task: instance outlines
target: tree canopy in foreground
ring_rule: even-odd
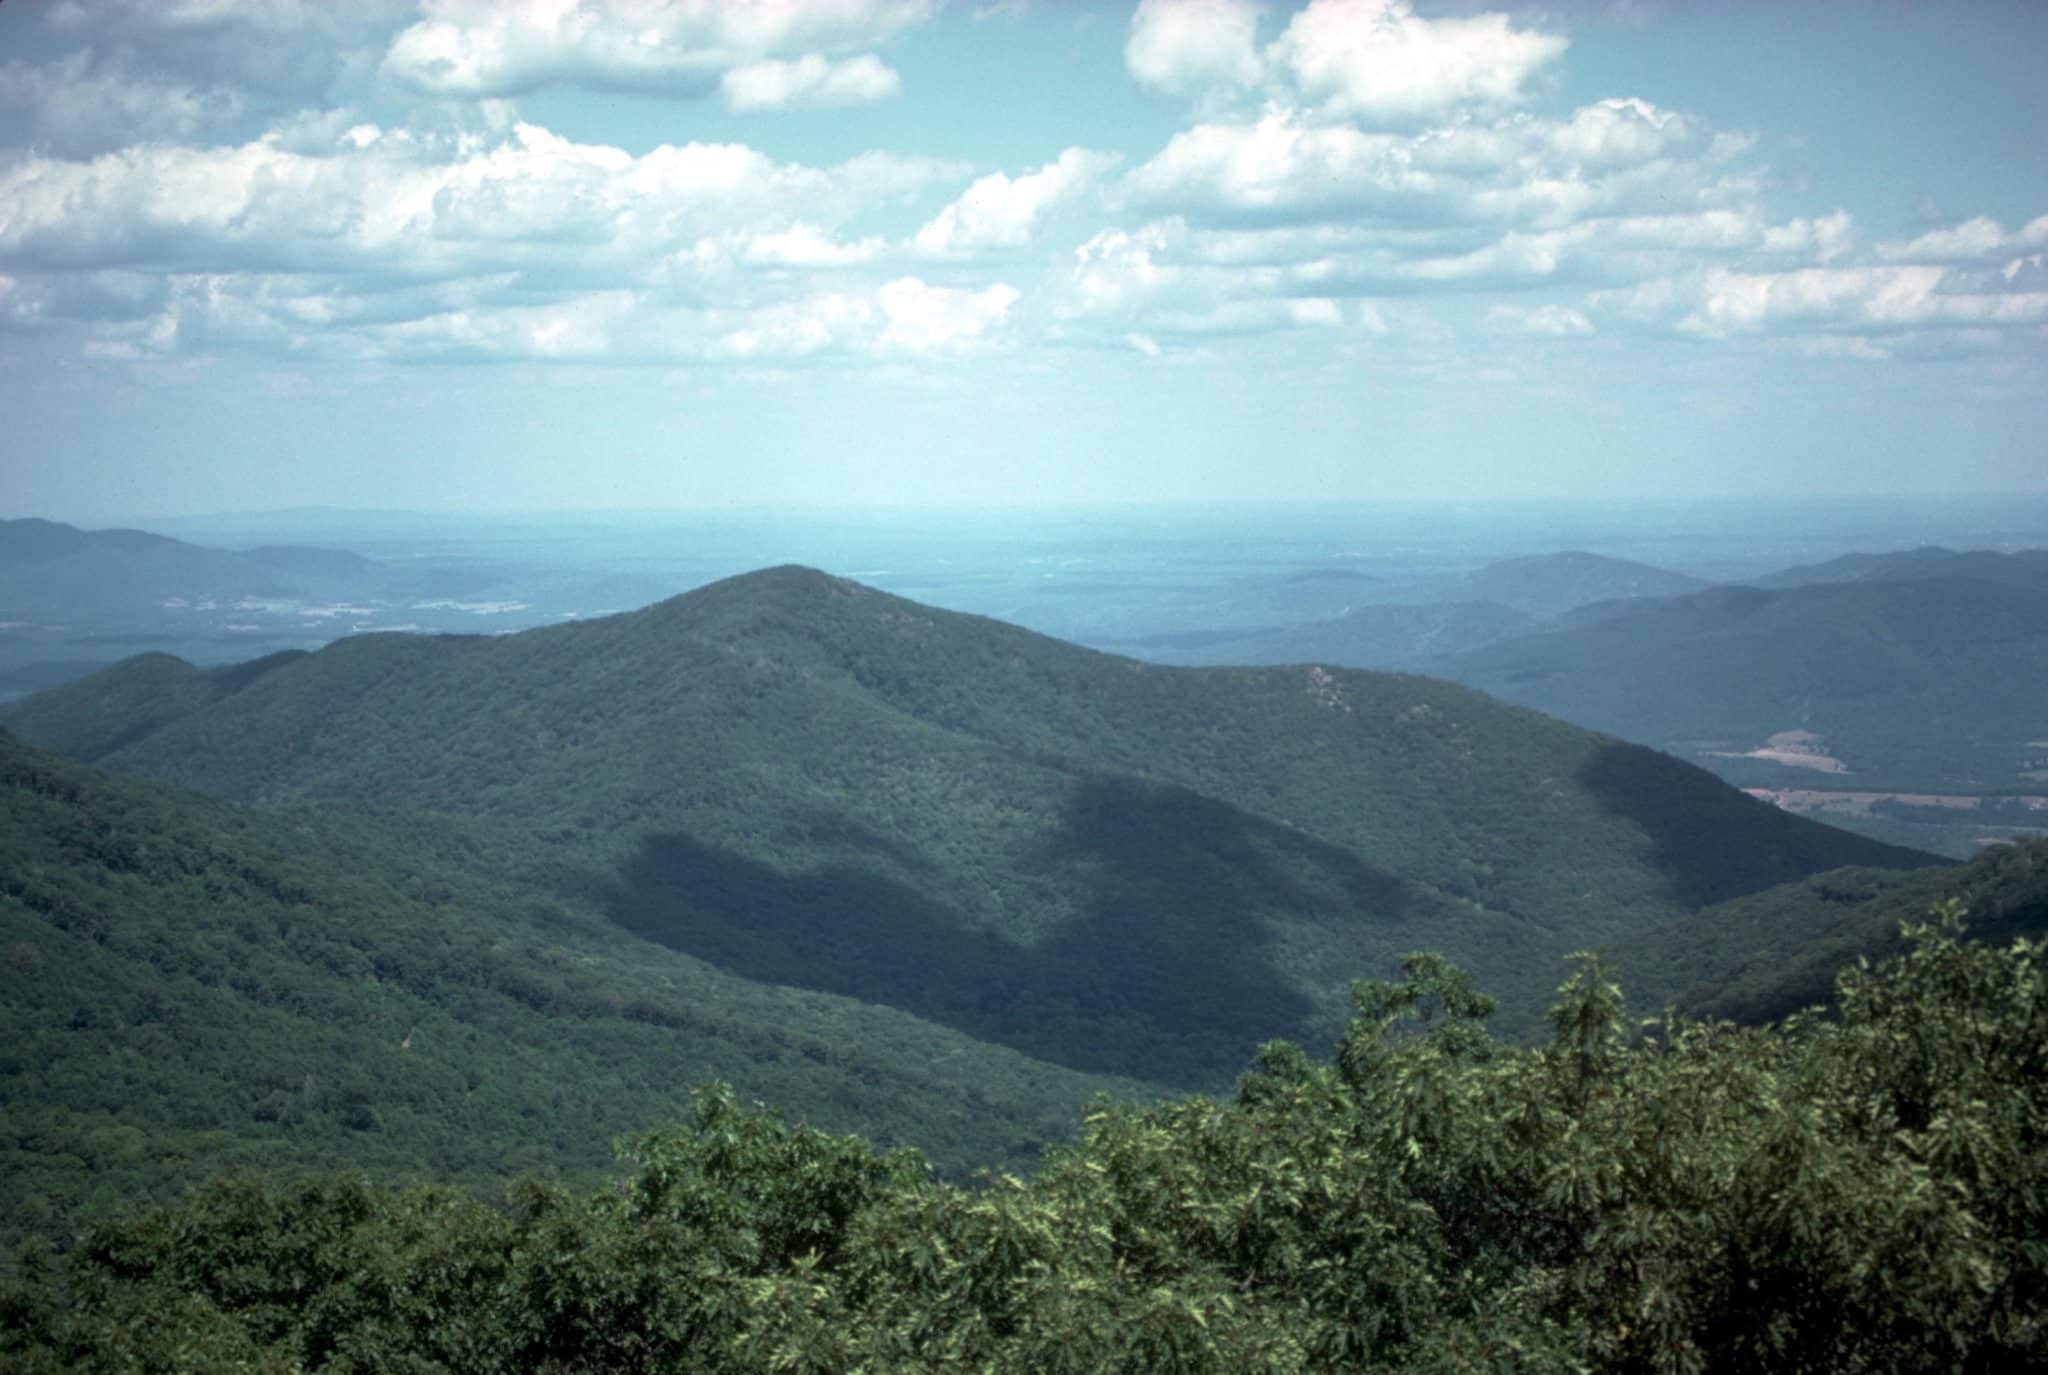
[[[284,1189],[227,1179],[175,1206],[95,1228],[59,1259],[25,1263],[0,1298],[0,1364],[21,1371],[1444,1371],[1906,1371],[2039,1369],[2048,1356],[2048,1003],[2039,944],[1966,944],[1946,920],[1886,965],[1843,973],[1836,1012],[1758,1030],[1692,1022],[1630,1024],[1618,989],[1588,960],[1559,993],[1546,1045],[1518,1050],[1484,1029],[1491,1003],[1441,959],[1412,957],[1402,982],[1358,985],[1355,1016],[1329,1064],[1282,1042],[1266,1047],[1231,1099],[1098,1107],[1031,1181],[998,1174],[969,1189],[939,1182],[919,1157],[797,1125],[714,1086],[698,1096],[692,1120],[622,1143],[618,1178],[590,1197],[538,1182],[517,1186],[501,1208],[449,1187],[391,1189],[339,1175]]]

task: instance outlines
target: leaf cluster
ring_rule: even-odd
[[[1843,974],[1838,1013],[1759,1030],[1684,1021],[1631,1025],[1618,989],[1589,958],[1558,994],[1545,1044],[1517,1049],[1487,1033],[1488,1002],[1447,962],[1418,956],[1398,981],[1356,987],[1353,1018],[1330,1063],[1282,1042],[1268,1045],[1231,1097],[1140,1106],[1103,1101],[1031,1181],[998,1174],[966,1188],[937,1181],[917,1158],[796,1125],[713,1087],[685,1124],[630,1140],[613,1185],[581,1198],[556,1185],[523,1185],[501,1209],[446,1189],[382,1190],[342,1177],[282,1191],[227,1182],[182,1205],[95,1229],[53,1270],[17,1280],[0,1299],[0,1354],[14,1370],[637,1371],[1909,1371],[2037,1369],[2048,1356],[2048,988],[2041,945],[1964,943],[1949,910],[1897,959]]]

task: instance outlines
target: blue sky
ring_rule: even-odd
[[[11,0],[0,15],[0,512],[94,521],[309,505],[484,511],[782,504],[1546,498],[2041,490],[2048,463],[2048,104],[2039,75],[2048,5],[1406,3],[1402,0],[1150,0],[1135,6],[921,0],[355,0]]]

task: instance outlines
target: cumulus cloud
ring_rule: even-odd
[[[1512,107],[1522,102],[1533,79],[1562,55],[1568,43],[1562,36],[1519,28],[1499,12],[1432,19],[1417,14],[1408,0],[1314,0],[1293,15],[1277,39],[1261,48],[1257,32],[1266,7],[1248,0],[1142,0],[1133,17],[1125,48],[1126,68],[1139,84],[1158,93],[1213,99],[1234,90],[1262,89],[1271,99],[1330,118],[1352,119],[1376,127],[1411,127],[1459,112],[1490,112]],[[1603,131],[1588,128],[1584,135],[1597,139]]]
[[[559,84],[692,95],[707,93],[732,73],[738,85],[726,87],[727,98],[748,109],[878,98],[894,91],[895,74],[872,55],[828,60],[871,48],[932,17],[939,0],[789,0],[772,4],[730,4],[720,0],[554,0],[545,4],[508,5],[496,0],[426,0],[424,17],[395,36],[382,63],[390,78],[421,91],[458,96],[511,95]]]
[[[373,68],[390,34],[416,14],[414,0],[350,0],[345,5],[316,0],[60,0],[43,11],[45,24],[58,35],[88,44],[154,80],[204,90],[227,86],[252,104],[278,110],[322,98],[340,79]]]
[[[1802,217],[1766,229],[1761,246],[1769,253],[1808,256],[1823,264],[1834,261],[1854,247],[1856,237],[1853,219],[1847,212],[1838,210],[1828,215],[1810,218]]]
[[[66,156],[87,155],[141,139],[209,140],[242,124],[249,104],[238,90],[221,84],[198,87],[135,73],[125,63],[82,50],[42,66],[14,60],[0,65],[0,108],[27,111],[35,144],[45,151]]]
[[[1558,122],[1525,115],[1410,133],[1391,133],[1314,120],[1295,110],[1271,107],[1254,120],[1204,122],[1174,135],[1162,150],[1130,173],[1125,182],[1131,196],[1158,210],[1220,224],[1295,224],[1368,219],[1388,223],[1485,223],[1540,228],[1566,225],[1586,217],[1675,204],[1704,207],[1749,199],[1754,183],[1730,169],[1743,144],[1708,135],[1694,123],[1638,101],[1603,102]]]
[[[1142,201],[1209,218],[1308,218],[1358,213],[1388,199],[1428,197],[1438,186],[1431,174],[1415,166],[1409,149],[1395,136],[1366,133],[1350,127],[1312,125],[1285,111],[1271,111],[1254,123],[1204,124],[1175,134],[1162,151],[1129,174],[1129,189]]]
[[[40,13],[60,56],[0,62],[0,107],[23,113],[37,143],[0,157],[0,328],[113,359],[241,349],[274,357],[823,362],[983,353],[1024,339],[1171,355],[1234,336],[1381,336],[1387,347],[1527,347],[1532,341],[1636,333],[1840,358],[1944,356],[2042,336],[2048,288],[2048,215],[2016,227],[1985,217],[1870,245],[1844,210],[1777,211],[1784,184],[1757,162],[1754,136],[1626,94],[1565,109],[1536,104],[1567,45],[1546,23],[1466,5],[1439,19],[1402,0],[1141,0],[1124,34],[1098,33],[1144,90],[1188,102],[1185,124],[1119,175],[1119,154],[1074,146],[1001,170],[881,152],[814,167],[738,142],[684,142],[636,151],[560,136],[518,110],[516,96],[558,86],[718,98],[737,112],[852,105],[901,95],[888,44],[933,17],[941,0],[357,0],[53,0]]]
[[[1730,341],[1755,340],[1815,356],[1875,359],[1911,354],[1928,356],[1981,350],[2013,331],[2037,331],[2048,319],[2048,289],[2012,289],[1994,275],[1987,279],[1937,264],[1868,264],[1859,266],[1802,268],[1776,272],[1714,268],[1679,277],[1660,278],[1591,294],[1590,305],[1615,319],[1700,339]]]
[[[1270,63],[1289,78],[1300,95],[1329,114],[1400,124],[1436,118],[1457,109],[1510,107],[1520,101],[1531,78],[1565,53],[1566,38],[1515,28],[1505,14],[1483,14],[1460,18],[1427,19],[1416,14],[1407,0],[1313,0],[1292,19],[1267,56]]]
[[[1127,69],[1140,84],[1156,92],[1183,95],[1220,87],[1251,86],[1262,79],[1266,67],[1256,39],[1263,6],[1247,0],[1142,0],[1134,13],[1124,52]]]
[[[778,161],[742,144],[668,144],[640,154],[566,139],[532,123],[434,137],[362,123],[229,147],[139,146],[76,161],[27,154],[0,165],[0,264],[8,283],[0,319],[13,329],[72,329],[97,357],[136,358],[242,347],[281,356],[599,359],[791,356],[826,347],[848,356],[948,352],[989,338],[1020,296],[1008,283],[937,284],[874,270],[906,250],[856,223],[962,174],[957,165],[875,152],[824,168]],[[820,292],[820,273],[852,281]]]
[[[1109,230],[1094,235],[1075,250],[1057,290],[1057,313],[1070,329],[1081,329],[1104,339],[1145,339],[1156,349],[1162,336],[1184,339],[1380,325],[1375,311],[1346,309],[1344,303],[1319,293],[1285,268],[1225,266],[1203,261],[1195,246],[1201,236],[1182,221],[1158,221],[1131,231]]]
[[[842,268],[873,262],[887,250],[881,237],[871,236],[852,242],[840,241],[809,224],[798,223],[785,230],[747,235],[738,255],[750,265],[801,269]]]
[[[2048,246],[2048,215],[2044,215],[2013,231],[2007,231],[1999,221],[1986,217],[1976,217],[1953,226],[1926,232],[1908,241],[1884,243],[1878,247],[1879,256],[1891,261],[1912,262],[1964,262],[2027,252]]]
[[[980,290],[934,287],[915,277],[902,277],[883,284],[876,296],[887,323],[879,342],[913,353],[926,354],[976,341],[1006,317],[1021,293],[1002,282]]]
[[[489,141],[463,137],[452,149],[374,125],[355,126],[328,154],[307,154],[265,140],[230,148],[139,146],[80,162],[29,156],[0,167],[0,261],[74,267],[136,265],[317,271],[346,265],[393,276],[456,275],[536,264],[636,272],[705,238],[741,231],[769,235],[840,226],[856,215],[955,174],[953,165],[873,153],[827,168],[777,162],[739,143],[663,145],[637,157],[607,145],[578,143],[525,123]]]
[[[1941,267],[1913,265],[1896,267],[1818,268],[1779,273],[1708,272],[1700,285],[1697,302],[1678,322],[1679,329],[1711,336],[1754,331],[1792,324],[1837,328],[1889,330],[1952,324],[2035,324],[2048,319],[2048,292],[1994,293],[1944,290],[1948,273]]]
[[[1028,242],[1034,229],[1053,209],[1078,197],[1119,161],[1117,155],[1069,147],[1055,160],[1034,172],[1012,178],[1001,172],[986,174],[918,230],[913,241],[921,252],[935,256],[948,256],[983,249],[1016,247]]]
[[[720,78],[725,102],[731,109],[746,111],[828,107],[870,103],[896,96],[901,86],[899,74],[872,54],[834,62],[814,53],[793,61],[770,59],[727,70]]]

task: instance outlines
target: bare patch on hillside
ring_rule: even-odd
[[[1353,709],[1343,687],[1332,673],[1320,666],[1312,666],[1307,669],[1308,695],[1325,709],[1342,711],[1352,715]]]
[[[1762,746],[1746,751],[1701,751],[1707,756],[1721,758],[1748,758],[1831,774],[1847,774],[1851,772],[1841,760],[1827,752],[1824,738],[1810,731],[1792,730],[1772,734]]]

